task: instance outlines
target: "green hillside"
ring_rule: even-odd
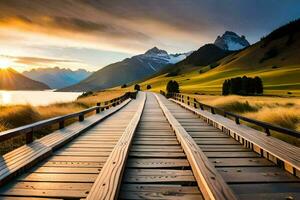
[[[296,21],[278,29],[257,43],[237,53],[234,53],[214,63],[216,67],[212,69],[210,66],[192,66],[193,71],[170,77],[166,76],[166,74],[155,77],[141,83],[142,86],[151,85],[154,91],[164,90],[166,83],[170,80],[176,80],[179,82],[182,92],[194,93],[217,94],[221,94],[221,87],[224,80],[232,77],[241,76],[260,76],[263,81],[266,95],[287,95],[300,96],[300,32],[298,27],[300,27],[300,20]]]

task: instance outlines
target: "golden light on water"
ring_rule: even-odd
[[[4,58],[0,58],[0,69],[7,68],[12,64],[12,60]]]
[[[0,93],[0,104],[10,104],[11,102],[11,94],[8,92],[3,91],[1,92]]]

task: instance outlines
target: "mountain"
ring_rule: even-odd
[[[219,60],[215,61],[213,66],[209,65],[204,67],[200,67],[197,65],[189,65],[194,70],[174,76],[167,76],[167,72],[163,75],[157,76],[141,83],[142,88],[145,88],[149,83],[154,91],[165,90],[166,85],[169,80],[174,80],[179,81],[181,92],[193,93],[220,94],[222,89],[222,85],[225,79],[247,75],[245,76],[252,77],[257,76],[261,77],[263,81],[265,94],[286,96],[287,95],[291,95],[300,96],[300,56],[300,19],[299,19],[290,23],[275,30],[261,40],[245,49],[230,54]]]
[[[54,68],[41,68],[33,69],[29,71],[24,71],[23,74],[24,75],[31,79],[42,82],[54,89],[58,89],[66,87],[75,84],[88,77],[91,73],[83,69],[79,69],[75,71],[69,70],[71,69],[67,69],[56,67]]]
[[[222,49],[227,50],[234,51],[238,50],[243,49],[246,47],[250,46],[250,43],[246,40],[245,36],[240,36],[235,33],[230,31],[226,31],[222,36],[218,36],[214,43],[217,46]]]
[[[30,79],[19,73],[13,69],[11,68],[7,68],[3,69],[0,69],[0,90],[43,90],[50,89],[46,84]]]
[[[125,84],[144,79],[160,71],[165,67],[170,64],[178,62],[186,58],[186,54],[168,54],[166,51],[158,49],[159,48],[155,47],[142,54],[128,58],[116,63],[111,64],[95,72],[90,76],[79,83],[66,88],[61,89],[60,91],[78,91],[99,90],[113,87]]]
[[[199,66],[204,66],[215,63],[215,62],[224,57],[234,52],[226,50],[224,50],[220,48],[213,44],[206,44],[190,54],[183,60],[179,62],[174,65],[170,66],[162,71],[162,73],[177,74],[185,72],[190,71],[196,68],[197,68],[198,70]]]

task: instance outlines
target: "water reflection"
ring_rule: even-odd
[[[0,94],[0,104],[11,104],[11,94],[9,92],[5,91],[1,91]]]
[[[35,106],[40,105],[47,105],[52,103],[65,102],[72,101],[76,99],[81,93],[67,92],[63,92],[43,91],[1,91],[0,89],[0,105],[19,104],[30,104]]]

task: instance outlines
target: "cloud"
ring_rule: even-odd
[[[140,53],[153,46],[158,46],[172,52],[193,50],[208,42],[212,42],[216,37],[226,30],[231,30],[247,36],[253,42],[276,27],[299,16],[300,2],[296,0],[283,2],[276,0],[223,0],[174,0],[170,1],[154,0],[62,0],[45,1],[41,0],[0,0],[0,41],[21,41],[20,45],[32,45],[81,48],[97,49],[121,52]]]
[[[0,57],[1,57],[12,60],[13,62],[18,64],[33,65],[37,66],[38,65],[45,65],[54,64],[71,63],[78,63],[82,62],[78,60],[60,59],[51,58],[35,57],[25,57],[19,56],[21,57],[16,56],[0,55]]]

